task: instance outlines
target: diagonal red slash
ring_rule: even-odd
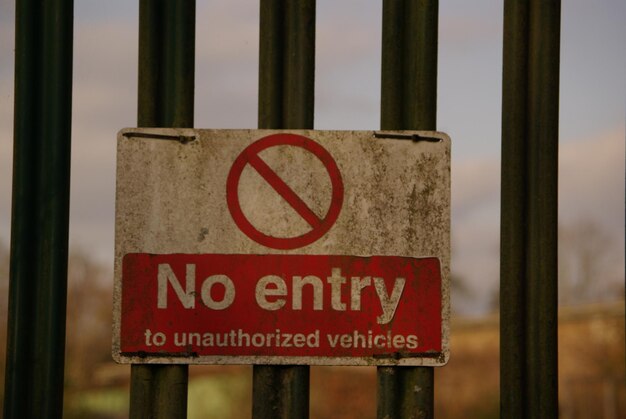
[[[308,206],[273,170],[270,166],[265,163],[256,153],[247,153],[248,162],[267,182],[271,186],[275,189],[277,193],[283,197],[290,206],[314,229],[321,225],[322,221]]]

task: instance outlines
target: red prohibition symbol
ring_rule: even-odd
[[[267,247],[284,250],[299,248],[315,242],[327,232],[337,220],[343,204],[344,188],[340,172],[336,163],[328,151],[316,142],[304,136],[293,134],[274,134],[262,138],[251,144],[235,159],[228,175],[226,188],[227,204],[232,217],[239,229],[251,239]],[[259,153],[271,147],[284,145],[299,147],[313,154],[322,162],[331,180],[332,194],[329,208],[325,216],[321,218],[311,210],[308,206],[287,184],[272,168],[259,157]],[[312,228],[302,235],[291,237],[273,237],[258,230],[246,217],[241,208],[238,191],[238,187],[243,169],[249,164]]]

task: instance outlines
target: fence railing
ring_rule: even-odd
[[[72,0],[18,0],[16,11],[16,57],[14,163],[9,316],[4,418],[58,418],[62,417],[69,190],[73,10]],[[501,413],[506,418],[558,417],[556,313],[556,248],[560,0],[505,0],[504,27],[503,88],[501,271]],[[435,130],[436,120],[438,0],[383,0],[381,129]],[[259,128],[313,128],[315,37],[315,0],[260,0]],[[140,0],[138,127],[193,127],[194,88],[195,0]],[[188,366],[132,365],[130,416],[134,418],[185,418],[187,409]],[[305,366],[255,366],[253,381],[253,418],[307,418],[309,409],[309,368]],[[425,367],[378,367],[378,418],[433,418],[434,369]]]

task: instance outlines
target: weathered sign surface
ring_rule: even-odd
[[[150,363],[215,363],[383,365],[443,365],[448,357],[450,182],[450,139],[443,133],[425,132],[217,130],[168,129],[126,129],[118,135],[114,335],[113,356],[119,362]]]

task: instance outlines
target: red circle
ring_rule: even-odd
[[[228,175],[226,187],[227,203],[232,217],[239,229],[251,239],[264,246],[283,250],[299,248],[314,242],[323,236],[332,226],[338,218],[343,202],[344,188],[339,168],[329,152],[316,142],[304,136],[293,134],[272,134],[256,141],[245,148],[235,160]],[[251,224],[242,211],[239,200],[238,187],[241,175],[246,165],[262,151],[272,146],[288,145],[300,147],[312,153],[322,162],[330,177],[332,189],[331,203],[325,217],[320,220],[320,224],[314,227],[308,232],[299,236],[282,238],[283,237],[274,237],[263,233]]]

